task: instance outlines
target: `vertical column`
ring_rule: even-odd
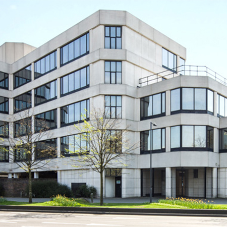
[[[11,179],[13,175],[12,173],[8,173],[8,178]]]
[[[57,140],[57,157],[59,158],[61,155],[61,144],[60,137],[58,137]]]
[[[166,169],[166,197],[171,197],[171,169],[172,168],[168,167]]]
[[[39,172],[34,172],[34,179],[38,179],[39,177]]]
[[[14,106],[13,99],[11,98],[9,98],[9,114],[13,114],[14,112]]]
[[[32,69],[31,74],[31,79],[32,81],[36,78],[34,78],[35,70],[34,61],[31,65],[31,71]]]
[[[33,109],[35,106],[35,89],[32,89],[31,94],[32,92],[31,105]]]
[[[59,108],[57,108],[57,128],[60,128],[61,126],[61,109]]]
[[[13,90],[13,74],[9,74],[9,79],[8,77],[9,83],[8,81],[9,90]]]
[[[57,48],[57,68],[60,68],[60,48]]]
[[[60,98],[61,96],[61,91],[60,86],[61,88],[60,80],[61,82],[60,78],[57,78],[57,98]]]
[[[213,168],[213,178],[212,176],[213,180],[212,182],[213,186],[212,184],[213,192],[212,194],[214,195],[211,197],[216,198],[217,198],[217,168]]]
[[[171,168],[171,188],[172,188],[171,192],[171,196],[174,198],[176,198],[176,168]]]
[[[170,90],[167,90],[166,93],[166,116],[170,115],[171,114],[170,109]]]
[[[170,142],[170,127],[166,127],[166,152],[170,152],[171,151]]]
[[[214,95],[214,103],[213,101],[214,105],[214,115],[216,118],[218,110],[217,106],[218,108],[217,97],[217,93],[215,90]]]
[[[19,178],[18,174],[16,173],[14,173],[13,176],[15,178]]]
[[[213,146],[214,152],[217,152],[215,153],[219,152],[219,132],[217,128],[212,129],[214,130],[214,148]]]

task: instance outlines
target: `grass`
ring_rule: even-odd
[[[213,204],[207,203],[201,200],[195,199],[178,198],[176,199],[171,198],[169,199],[163,199],[158,201],[158,203],[129,203],[106,203],[101,207],[116,208],[146,208],[179,209],[227,209],[227,205]],[[58,196],[55,197],[50,201],[39,203],[34,203],[30,204],[27,202],[22,202],[8,201],[4,198],[0,198],[0,205],[4,205],[35,206],[47,206],[80,207],[100,207],[99,203],[90,203],[83,199],[73,199],[58,195]]]

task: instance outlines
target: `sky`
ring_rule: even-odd
[[[223,76],[227,78],[226,62],[227,60],[227,0],[0,0],[0,45],[6,42],[23,42],[38,47],[79,22],[100,9],[111,10],[125,10],[132,14],[159,31],[185,47],[187,50],[187,56],[186,65],[195,65],[206,66]]]

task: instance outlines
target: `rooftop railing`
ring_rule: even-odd
[[[139,79],[139,86],[141,87],[156,83],[169,79],[180,76],[207,76],[221,83],[226,86],[227,86],[227,79],[209,68],[205,66],[184,65],[183,65],[176,68],[170,69],[172,70],[167,70],[145,77]]]

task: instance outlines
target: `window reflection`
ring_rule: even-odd
[[[177,68],[176,70],[177,64],[177,56],[171,52],[163,48],[162,49],[162,66],[166,68],[172,70],[170,71],[176,72]]]
[[[165,92],[164,92],[162,93],[161,93],[145,97],[144,97],[140,99],[141,115],[141,120],[148,119],[153,117],[164,116],[165,114],[165,104],[166,106],[165,99]]]

